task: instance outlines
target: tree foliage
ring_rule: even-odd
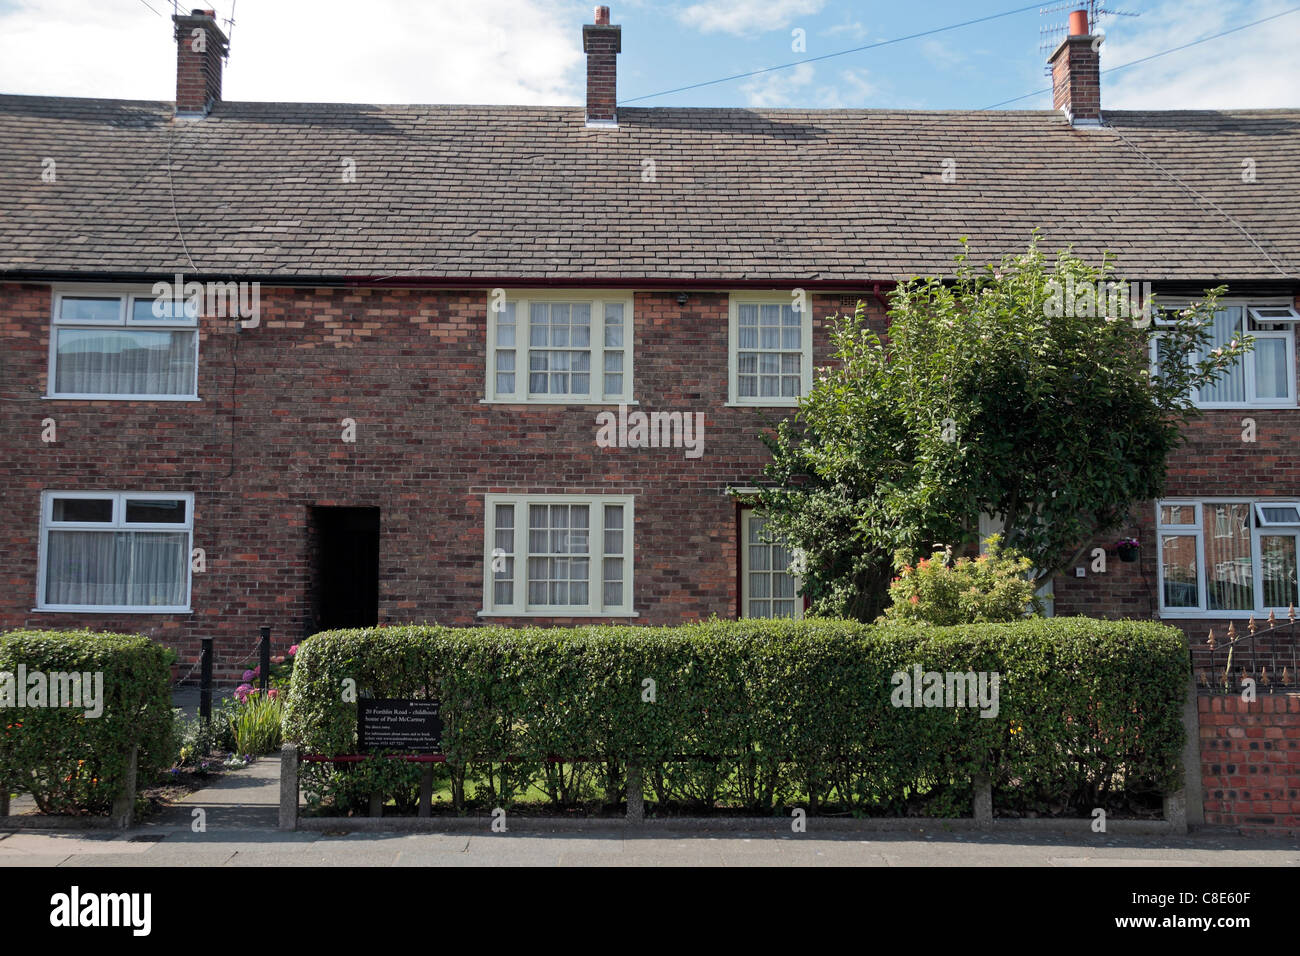
[[[1131,504],[1160,496],[1169,455],[1181,439],[1182,424],[1194,413],[1193,390],[1212,381],[1252,346],[1249,337],[1214,350],[1210,325],[1222,288],[1209,290],[1189,308],[1171,313],[1126,314],[1125,302],[1107,289],[1117,279],[1111,260],[1092,266],[1067,249],[1046,258],[1035,235],[1026,252],[978,269],[970,264],[963,247],[951,278],[920,278],[901,284],[891,293],[887,337],[870,328],[865,308],[830,320],[834,365],[820,370],[795,415],[762,437],[774,456],[755,501],[769,516],[768,528],[801,553],[804,588],[814,613],[872,620],[885,608],[894,552],[922,555],[935,545],[962,545],[977,537],[979,514],[1002,516],[1007,546],[1030,557],[1041,581],[1072,562],[1093,537],[1122,527]],[[1149,349],[1152,333],[1159,336],[1161,367],[1152,375]]]

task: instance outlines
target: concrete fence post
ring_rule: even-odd
[[[122,789],[114,800],[110,813],[113,824],[116,828],[126,829],[132,825],[134,817],[138,770],[138,745],[133,745],[131,749]]]
[[[1204,826],[1204,799],[1201,758],[1201,744],[1199,728],[1198,694],[1194,678],[1189,679],[1183,712],[1183,724],[1185,732],[1185,741],[1183,750],[1184,782],[1182,789],[1184,809],[1183,833],[1188,826]],[[1170,818],[1166,808],[1166,819]]]
[[[978,775],[974,777],[974,790],[973,813],[976,826],[981,829],[992,829],[993,823],[992,789],[990,776]]]
[[[280,830],[296,831],[298,822],[299,776],[300,752],[296,744],[283,743],[281,755],[280,800],[278,825]]]
[[[0,817],[7,817],[10,812],[10,795],[8,785],[0,787]]]
[[[642,772],[639,763],[630,759],[627,768],[627,806],[626,819],[629,824],[638,825],[644,823],[644,798]]]

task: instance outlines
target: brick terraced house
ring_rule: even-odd
[[[828,354],[828,317],[863,300],[883,329],[885,294],[901,279],[949,272],[962,235],[980,261],[1022,250],[1037,226],[1048,250],[1070,245],[1094,262],[1109,250],[1129,279],[1146,280],[1166,299],[1229,284],[1216,336],[1254,332],[1257,351],[1197,399],[1205,409],[1173,463],[1167,499],[1133,508],[1140,560],[1055,581],[1055,613],[1167,618],[1199,636],[1210,626],[1296,603],[1300,500],[1295,324],[1300,264],[1300,110],[1116,112],[1100,109],[1098,63],[1084,20],[1053,54],[1056,111],[616,109],[615,63],[622,37],[603,7],[581,33],[588,60],[587,108],[231,103],[220,97],[226,38],[209,10],[176,17],[177,102],[0,95],[0,338],[3,453],[0,626],[85,627],[147,633],[194,661],[200,636],[215,636],[219,661],[243,658],[262,624],[291,640],[327,626],[419,621],[455,624],[609,621],[663,624],[699,618],[802,613],[786,552],[761,540],[762,521],[727,491],[753,483],[767,457],[757,431],[788,414]],[[206,291],[203,309],[158,297],[177,277]],[[651,420],[654,441],[638,445],[638,412]]]

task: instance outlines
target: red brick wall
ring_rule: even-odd
[[[200,635],[217,637],[217,657],[228,662],[253,650],[259,625],[271,625],[278,649],[312,631],[310,507],[331,505],[381,508],[379,620],[473,624],[482,605],[483,494],[495,492],[635,494],[634,593],[638,624],[661,624],[736,613],[737,510],[723,489],[753,482],[768,455],[756,436],[764,422],[783,418],[787,409],[727,408],[728,295],[692,292],[685,307],[674,293],[635,293],[634,394],[643,410],[705,412],[704,456],[687,460],[682,449],[603,449],[595,445],[597,406],[484,405],[486,291],[440,292],[409,290],[261,289],[261,326],[236,333],[230,320],[202,320],[198,403],[45,401],[51,292],[47,286],[0,284],[0,336],[4,342],[2,447],[8,451],[0,465],[0,626],[84,627],[146,633],[195,659]],[[35,613],[40,493],[44,490],[192,491],[195,495],[194,545],[207,551],[207,572],[193,575],[191,615]],[[815,362],[827,358],[825,318],[841,307],[837,296],[813,296]],[[40,422],[48,416],[57,420],[58,442],[42,444]],[[356,444],[340,441],[345,416],[357,422]],[[554,623],[558,620],[529,618],[504,623]]]
[[[1205,823],[1230,826],[1249,831],[1300,836],[1300,694],[1261,695],[1256,702],[1246,703],[1238,696],[1198,697]]]

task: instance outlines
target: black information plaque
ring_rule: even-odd
[[[357,730],[359,747],[363,750],[396,750],[419,753],[440,751],[443,724],[440,714],[440,700],[374,699],[360,698],[358,702]]]

